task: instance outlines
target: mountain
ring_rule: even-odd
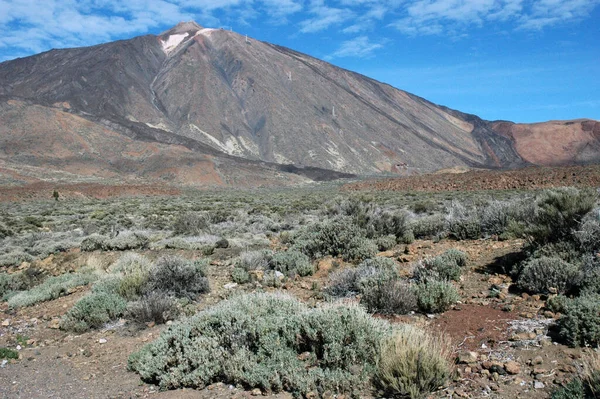
[[[157,36],[150,35],[84,48],[53,50],[33,56],[0,63],[0,172],[22,170],[39,177],[50,171],[90,177],[160,179],[186,184],[281,184],[349,176],[342,174],[419,173],[454,167],[509,168],[548,162],[596,162],[599,146],[589,121],[549,125],[551,133],[545,135],[546,125],[518,125],[507,122],[491,122],[440,106],[380,82],[283,47],[251,39],[226,30],[205,28],[187,21]],[[564,147],[585,135],[590,145],[560,157],[536,155],[531,145],[546,150],[557,136]],[[558,137],[566,130],[574,132],[567,138]]]

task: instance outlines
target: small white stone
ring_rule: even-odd
[[[20,351],[22,349],[21,345],[17,345],[16,348],[16,350]]]
[[[107,340],[103,338],[101,338],[97,341],[101,344],[103,344],[107,343]]]
[[[541,389],[545,388],[545,384],[543,382],[539,381],[535,381],[534,384],[534,388],[537,389]]]
[[[224,287],[226,289],[232,289],[237,287],[238,285],[239,284],[233,282],[231,283],[225,284]]]

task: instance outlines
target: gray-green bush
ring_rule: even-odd
[[[127,305],[125,300],[118,295],[101,292],[92,293],[84,297],[75,304],[64,317],[61,321],[61,328],[65,330],[81,333],[93,328],[97,328],[112,320],[116,319],[124,313]]]
[[[318,309],[310,309],[292,297],[264,294],[251,294],[224,301],[184,322],[172,326],[155,341],[130,357],[129,367],[140,374],[145,381],[157,383],[164,389],[185,387],[202,388],[217,381],[275,392],[284,390],[303,395],[313,391],[358,392],[364,387],[374,370],[380,340],[391,330],[388,324],[370,317],[358,307],[329,307]]]
[[[586,295],[572,299],[564,304],[564,308],[563,315],[558,319],[557,324],[558,335],[564,342],[570,346],[588,346],[597,347],[600,343],[600,295]]]
[[[52,300],[69,293],[70,289],[80,286],[86,285],[96,280],[98,276],[94,273],[89,271],[81,271],[76,273],[69,273],[58,276],[48,278],[42,283],[34,287],[27,291],[21,291],[9,298],[8,302],[9,308],[16,308],[28,306],[41,302]]]
[[[150,270],[147,285],[146,292],[155,291],[159,291],[173,295],[177,297],[186,297],[193,299],[200,294],[208,293],[210,290],[208,278],[206,276],[207,260],[190,261],[176,256],[162,256]]]
[[[520,273],[516,284],[522,289],[534,293],[563,293],[568,292],[571,288],[579,283],[580,272],[577,267],[562,260],[556,257],[539,257],[541,258],[532,259],[526,262]]]
[[[425,282],[417,284],[417,301],[419,309],[427,313],[440,313],[449,310],[452,304],[456,303],[461,298],[453,284],[447,281],[439,281],[430,279]]]

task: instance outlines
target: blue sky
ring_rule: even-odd
[[[369,76],[437,103],[491,120],[502,119],[520,122],[533,122],[557,119],[592,118],[600,121],[600,0],[337,0],[133,0],[125,1],[103,0],[0,0],[0,61],[34,54],[48,49],[89,45],[151,33],[159,33],[184,20],[194,20],[205,27],[226,27],[255,38],[286,46]]]

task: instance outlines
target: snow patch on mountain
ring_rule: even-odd
[[[161,40],[162,46],[164,51],[168,54],[176,48],[183,41],[189,36],[189,33],[185,32],[187,33],[170,35],[165,42]]]

